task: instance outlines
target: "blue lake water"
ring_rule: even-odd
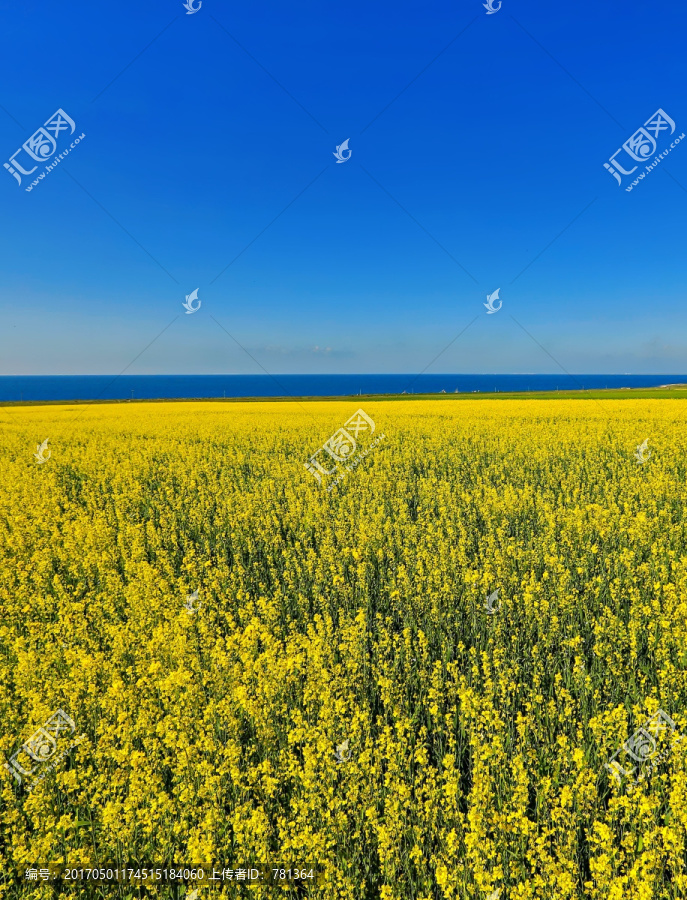
[[[648,387],[674,383],[687,383],[687,375],[636,375],[490,374],[357,374],[351,375],[148,375],[0,376],[0,401],[88,400],[189,398],[296,397],[347,396],[360,394],[437,393],[442,391],[468,393],[476,391],[484,393],[590,389],[599,388]]]

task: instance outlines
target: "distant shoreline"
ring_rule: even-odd
[[[73,403],[127,402],[240,401],[248,402],[324,400],[376,397],[382,399],[432,397],[474,398],[515,396],[532,398],[545,396],[608,397],[621,390],[623,395],[638,396],[637,391],[662,390],[675,397],[687,384],[687,373],[665,372],[652,375],[610,374],[523,373],[499,374],[443,373],[433,374],[391,373],[238,375],[234,374],[190,375],[60,375],[0,376],[0,404]]]
[[[673,385],[664,385],[657,387],[596,389],[553,391],[492,392],[482,391],[444,393],[384,394],[361,394],[324,396],[234,397],[163,398],[42,400],[28,401],[0,401],[0,407],[80,406],[177,403],[253,403],[350,402],[418,401],[513,400],[557,400],[570,399],[587,400],[610,399],[687,399],[687,383],[678,383]]]

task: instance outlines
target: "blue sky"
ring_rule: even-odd
[[[673,136],[657,135],[659,153],[687,128],[683,41],[687,12],[676,3],[652,10],[625,3],[540,4],[529,0],[506,0],[492,16],[476,2],[240,4],[203,0],[199,12],[188,16],[180,0],[54,4],[2,2],[0,141],[5,162],[61,107],[86,136],[30,193],[2,168],[0,374],[298,373],[445,372],[684,372],[687,355],[684,225],[687,196],[687,141],[675,148],[629,193],[602,166],[660,107],[677,123]],[[186,316],[181,301],[197,287],[202,308]],[[489,316],[482,303],[498,287],[503,307]],[[333,151],[347,138],[352,158],[338,165]],[[56,153],[73,141],[61,134]]]

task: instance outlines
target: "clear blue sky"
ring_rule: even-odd
[[[684,225],[687,206],[687,139],[628,193],[602,165],[660,107],[677,123],[674,136],[658,135],[659,152],[687,128],[683,48],[687,11],[682,4],[503,1],[500,11],[488,16],[481,1],[239,3],[203,0],[200,11],[188,16],[180,0],[2,3],[0,129],[3,163],[60,107],[86,136],[30,193],[0,168],[2,198],[0,374],[237,373],[273,373],[419,372],[468,326],[428,372],[554,372],[558,368],[540,344],[569,372],[685,372],[687,327]],[[186,316],[181,301],[198,287],[200,312]],[[489,316],[482,303],[498,287],[503,307]],[[348,138],[351,159],[338,165],[333,151]],[[58,154],[73,139],[59,135]]]

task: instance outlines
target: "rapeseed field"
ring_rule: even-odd
[[[664,753],[667,736],[687,735],[687,407],[679,400],[450,400],[361,402],[374,427],[359,433],[355,467],[317,478],[305,464],[356,412],[356,402],[156,403],[0,408],[2,431],[0,639],[0,898],[53,897],[51,886],[24,874],[54,863],[74,867],[203,865],[207,875],[257,864],[325,873],[291,888],[219,878],[196,886],[74,883],[67,890],[73,897],[162,897],[303,896],[333,900],[671,900],[687,897],[687,784],[683,743]],[[667,726],[635,735],[656,713]],[[48,439],[45,463],[33,454]],[[643,462],[635,449],[647,440]]]

